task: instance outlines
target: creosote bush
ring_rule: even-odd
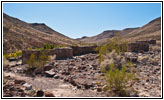
[[[43,70],[43,67],[47,62],[48,61],[50,60],[50,57],[48,56],[46,51],[41,51],[40,55],[39,56],[38,58],[34,53],[32,54],[31,55],[27,63],[28,64],[27,69],[27,74],[36,74],[33,72],[37,71],[41,70],[39,71]]]
[[[135,75],[135,69],[132,63],[125,60],[125,56],[124,58],[123,53],[127,51],[127,42],[122,40],[120,37],[115,36],[113,39],[109,40],[108,40],[107,44],[105,44],[97,48],[99,51],[99,61],[101,68],[102,73],[106,73],[105,74],[104,78],[106,82],[106,89],[104,90],[108,91],[108,90],[113,92],[119,96],[130,96],[129,92],[125,91],[134,83]]]
[[[117,36],[117,35],[111,39],[107,39],[107,43],[103,45],[96,48],[96,51],[99,51],[99,63],[100,63],[104,60],[103,56],[110,52],[112,52],[112,50],[115,50],[118,55],[122,53],[127,51],[127,46],[128,42],[121,39],[123,38]]]

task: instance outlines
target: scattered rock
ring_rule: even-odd
[[[25,90],[31,90],[32,89],[32,85],[27,83],[23,84],[23,85],[25,88]]]
[[[47,71],[52,69],[52,66],[48,65],[47,65],[45,66],[44,67],[44,71]]]
[[[53,93],[49,92],[45,92],[44,95],[45,93],[45,97],[55,97],[55,95]]]
[[[41,97],[44,96],[44,92],[42,90],[38,90],[36,95],[37,97]]]
[[[23,80],[14,80],[15,84],[25,84],[25,81]]]
[[[55,79],[59,79],[59,75],[55,75],[53,76]]]
[[[51,70],[49,71],[45,71],[46,76],[49,77],[53,77],[56,73]]]
[[[102,88],[98,87],[97,90],[97,92],[102,92]]]

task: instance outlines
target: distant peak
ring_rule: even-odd
[[[89,38],[87,36],[83,36],[82,39],[87,38]]]
[[[118,30],[106,30],[101,33],[107,34],[105,33],[112,33],[114,34],[120,31]]]
[[[149,22],[149,24],[157,21],[161,21],[161,17],[159,17]]]
[[[43,25],[46,26],[46,24],[44,23],[30,23],[35,26],[39,25]]]
[[[126,28],[122,30],[126,30],[137,29],[141,27],[136,27],[134,28]]]

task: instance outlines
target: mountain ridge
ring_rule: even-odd
[[[91,37],[83,38],[81,38],[77,39],[83,42],[90,43],[106,42],[105,41],[107,40],[105,39],[112,38],[114,36],[115,36],[116,33],[118,33],[118,35],[123,37],[124,38],[128,39],[130,42],[130,39],[140,40],[149,39],[153,38],[153,33],[156,37],[155,38],[156,40],[160,40],[161,30],[161,17],[159,17],[155,19],[140,27],[128,28],[126,28],[122,30],[106,30],[99,34]],[[151,36],[147,36],[149,35],[149,32]],[[143,35],[144,37],[144,38],[142,37]]]
[[[4,13],[3,14],[3,43],[4,53],[16,52],[14,51],[30,48],[35,48],[43,47],[44,44],[64,45],[69,45],[67,46],[73,45],[81,43],[80,42],[74,39],[72,39],[56,31],[49,27],[45,24],[39,24],[33,23],[33,24],[22,21],[17,18],[14,18]]]

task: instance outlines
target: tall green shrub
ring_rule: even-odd
[[[127,51],[127,42],[122,40],[121,37],[115,36],[114,38],[110,39],[107,40],[107,43],[97,48],[99,51],[99,63],[101,67],[101,71],[104,73],[105,73],[104,79],[106,82],[106,90],[109,90],[114,92],[115,93],[120,96],[128,96],[129,94],[126,90],[130,84],[133,83],[135,76],[135,68],[134,68],[132,63],[126,61],[124,55],[123,57],[123,53]],[[130,81],[131,83],[129,83]]]
[[[118,55],[123,53],[127,51],[127,46],[128,42],[122,39],[122,37],[118,37],[117,35],[111,39],[107,39],[107,43],[103,45],[96,48],[97,51],[99,51],[99,63],[100,63],[104,60],[103,56],[110,52],[112,52],[112,50],[115,50]]]
[[[48,62],[46,61],[49,61],[50,57],[49,59],[49,56],[48,56],[46,51],[41,51],[40,55],[39,56],[38,58],[35,54],[31,54],[31,55],[27,63],[28,64],[27,69],[27,74],[36,74],[34,73],[35,71],[36,70],[42,70],[44,65]]]

